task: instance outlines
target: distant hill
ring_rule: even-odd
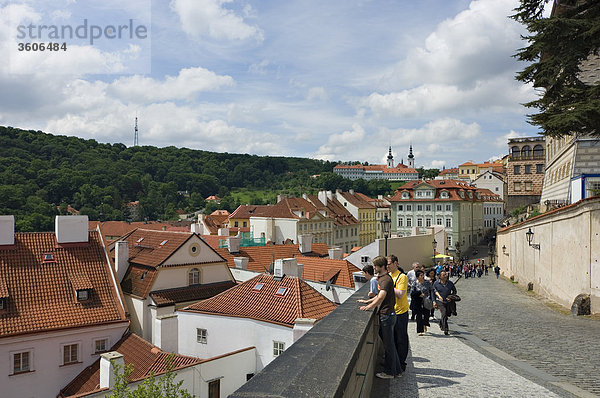
[[[236,203],[228,202],[230,190],[238,188],[280,190],[289,190],[294,187],[312,190],[319,182],[313,175],[330,175],[336,163],[302,158],[259,156],[254,155],[219,153],[175,147],[158,148],[149,146],[127,147],[123,144],[103,144],[96,141],[0,126],[0,214],[14,214],[17,218],[17,229],[22,231],[47,230],[52,228],[54,215],[66,210],[68,205],[95,220],[124,220],[130,218],[124,204],[133,201],[139,201],[139,218],[152,220],[176,218],[175,209],[198,209],[204,207],[204,197],[217,194],[224,199],[224,207],[236,208]]]

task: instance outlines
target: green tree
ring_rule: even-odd
[[[543,17],[543,11],[550,0],[522,0],[512,18],[524,24],[531,33],[523,38],[529,43],[518,51],[515,57],[530,64],[516,76],[518,80],[543,89],[538,99],[525,104],[526,107],[536,109],[538,113],[528,114],[529,122],[542,128],[541,134],[554,137],[559,137],[575,132],[600,136],[600,81],[592,81],[587,79],[580,69],[582,61],[598,55],[600,47],[600,2],[596,0],[578,0],[562,1],[555,5],[553,15],[548,18]]]
[[[192,398],[192,395],[186,390],[181,387],[183,380],[176,383],[174,379],[176,375],[173,371],[172,358],[168,371],[157,380],[153,373],[134,389],[132,390],[128,385],[133,369],[133,364],[126,365],[123,369],[119,364],[114,364],[115,385],[109,398]]]

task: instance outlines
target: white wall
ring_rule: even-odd
[[[217,262],[224,260],[207,244],[197,236],[193,236],[170,257],[164,262],[165,265],[184,264],[196,263]],[[197,249],[195,252],[191,250],[193,246]]]
[[[175,371],[175,383],[183,381],[181,388],[187,390],[192,396],[200,398],[208,398],[208,386],[210,381],[219,379],[221,396],[225,397],[231,394],[246,383],[246,374],[256,374],[256,351],[253,347],[243,351],[234,353],[193,366],[188,367]],[[111,392],[104,391],[94,394],[87,395],[86,398],[97,398],[110,396]],[[135,389],[137,385],[143,383],[143,380],[128,385],[131,390]]]
[[[280,244],[287,239],[291,239],[296,243],[298,242],[297,235],[297,226],[298,220],[289,218],[276,218],[254,217],[250,217],[250,230],[253,231],[254,237],[258,238],[262,236],[261,234],[264,233],[266,241],[270,241]]]
[[[210,358],[247,347],[252,346],[257,348],[256,370],[259,371],[274,359],[273,352],[273,341],[284,342],[286,350],[293,342],[293,328],[250,319],[178,311],[178,334],[179,354],[188,355],[204,358]],[[198,343],[196,338],[197,328],[207,329],[207,344]]]
[[[0,338],[0,396],[9,398],[32,397],[54,397],[76,376],[98,358],[98,354],[94,354],[95,349],[94,340],[108,338],[108,344],[109,348],[118,341],[126,330],[128,323],[122,322],[117,324],[99,326],[13,337]],[[32,372],[9,376],[12,362],[11,352],[20,352],[33,349],[30,355],[30,367]],[[79,363],[62,366],[63,357],[62,344],[79,344]]]

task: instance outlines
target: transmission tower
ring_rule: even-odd
[[[136,115],[135,119],[134,136],[134,141],[133,145],[136,146],[138,146],[139,142],[138,141],[138,122],[137,124],[138,119]]]

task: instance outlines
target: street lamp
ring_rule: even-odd
[[[388,217],[386,213],[383,219],[379,222],[381,222],[382,230],[384,235],[385,241],[385,255],[387,258],[388,252],[387,241],[389,234],[391,221]]]
[[[531,226],[528,231],[526,233],[526,238],[528,242],[529,246],[533,247],[535,249],[540,250],[540,245],[535,243],[532,243],[533,239],[534,232],[531,230]]]
[[[433,255],[433,264],[435,267],[435,255],[437,242],[434,237],[434,240],[432,241]]]

